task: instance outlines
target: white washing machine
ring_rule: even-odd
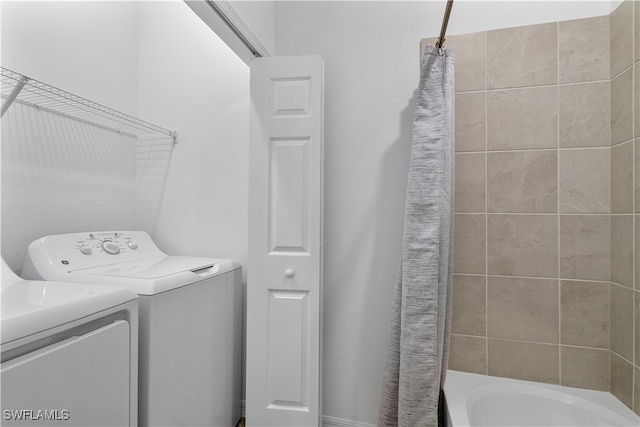
[[[138,312],[137,295],[130,290],[111,286],[21,280],[2,259],[1,328],[1,356],[0,381],[2,385],[1,424],[7,426],[63,425],[68,426],[137,426]]]
[[[240,417],[241,379],[241,330],[242,326],[241,303],[241,266],[237,261],[211,258],[168,256],[157,247],[147,233],[139,231],[107,231],[47,236],[31,243],[22,273],[24,277],[83,283],[113,284],[126,287],[139,295],[139,426],[234,426]]]

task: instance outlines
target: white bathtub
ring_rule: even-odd
[[[593,426],[640,426],[640,418],[609,393],[533,382],[494,377],[453,371],[448,371],[444,388],[448,412],[447,425],[455,427],[468,426],[560,426],[565,427],[578,426],[582,427]]]

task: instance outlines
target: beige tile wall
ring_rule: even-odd
[[[452,334],[450,368],[458,370],[610,391],[640,414],[640,274],[638,270],[640,225],[640,137],[638,20],[640,5],[627,0],[610,16],[498,30],[448,38],[456,53],[456,223]]]
[[[640,268],[639,257],[640,213],[639,187],[640,171],[638,136],[640,129],[638,117],[640,113],[639,92],[639,50],[638,41],[640,37],[640,3],[626,0],[610,16],[610,27],[611,113],[611,257],[610,322],[611,326],[610,343],[611,359],[610,374],[611,392],[623,402],[640,414]]]

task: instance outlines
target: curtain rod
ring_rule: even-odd
[[[442,48],[444,44],[446,32],[447,27],[453,4],[453,0],[447,0],[446,10],[443,18],[442,25],[439,38],[436,43],[436,48]]]

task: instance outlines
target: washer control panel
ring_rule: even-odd
[[[138,244],[133,236],[124,232],[96,232],[94,233],[87,233],[86,237],[76,241],[76,248],[82,255],[90,256],[97,252],[102,252],[111,255],[117,255],[128,250],[135,251],[139,248]]]
[[[45,263],[63,271],[68,271],[126,262],[160,256],[166,256],[155,244],[147,233],[142,231],[98,231],[94,232],[75,233],[47,236],[33,242],[29,247],[29,256],[35,259],[38,265]]]

